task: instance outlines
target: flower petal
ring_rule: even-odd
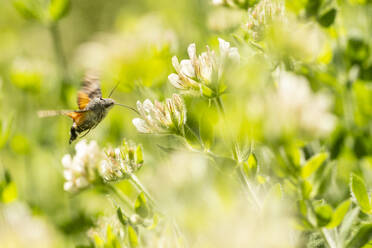
[[[177,73],[181,72],[180,71],[180,65],[177,57],[175,56],[173,56],[172,59],[172,64]]]
[[[65,182],[64,185],[64,190],[67,191],[73,191],[74,190],[74,186],[72,182],[68,181],[70,182]]]
[[[220,38],[218,38],[219,43],[219,47],[221,54],[228,54],[230,46],[230,43]]]
[[[196,47],[195,43],[193,43],[189,45],[187,50],[188,52],[189,57],[191,60],[192,61],[196,59]]]
[[[67,168],[71,167],[72,159],[70,154],[67,154],[63,156],[62,161],[62,165],[66,168]]]
[[[192,63],[191,60],[182,60],[180,65],[181,67],[181,68],[180,72],[188,77],[192,77],[191,78],[195,77],[195,71]]]
[[[143,119],[139,118],[136,118],[132,120],[133,125],[134,125],[139,132],[144,133],[151,133],[151,131],[147,124]]]
[[[237,48],[235,47],[231,47],[233,48],[230,48],[228,55],[229,58],[233,61],[238,62],[240,59],[240,55]]]
[[[174,73],[173,73],[168,76],[168,78],[169,82],[176,88],[181,89],[185,89],[185,88],[182,81],[178,75]]]

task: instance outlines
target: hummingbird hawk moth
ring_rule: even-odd
[[[81,88],[78,93],[77,102],[79,110],[53,110],[39,111],[38,113],[39,117],[44,117],[60,115],[65,115],[69,117],[74,121],[70,129],[70,135],[69,144],[71,144],[80,134],[85,133],[80,137],[83,137],[89,133],[93,129],[102,121],[109,111],[114,105],[119,105],[133,110],[137,112],[136,110],[128,106],[121,104],[116,103],[113,99],[109,98],[118,85],[118,84],[114,87],[107,98],[102,98],[99,78],[91,75],[85,77]]]

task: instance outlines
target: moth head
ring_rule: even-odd
[[[109,98],[101,98],[101,101],[104,107],[106,108],[110,108],[114,106],[115,102],[113,99]]]

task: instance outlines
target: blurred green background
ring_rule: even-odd
[[[89,244],[85,233],[96,221],[97,217],[113,213],[112,202],[99,192],[89,191],[74,196],[63,191],[63,170],[61,159],[64,154],[74,152],[74,146],[68,144],[71,120],[64,116],[38,119],[36,111],[48,109],[77,109],[76,97],[84,74],[91,69],[100,70],[103,96],[107,96],[111,89],[121,82],[113,97],[117,102],[132,106],[146,98],[163,100],[176,91],[168,82],[167,76],[173,72],[171,58],[175,55],[182,59],[187,58],[187,45],[195,42],[199,54],[207,45],[214,49],[218,48],[217,36],[223,38],[239,48],[241,55],[241,67],[231,69],[226,77],[227,92],[223,97],[226,111],[225,122],[215,116],[217,111],[208,107],[208,101],[201,98],[185,97],[188,109],[188,123],[194,130],[199,130],[200,119],[207,115],[215,131],[212,150],[223,157],[231,157],[230,144],[237,136],[243,147],[255,142],[261,167],[262,181],[283,182],[289,172],[282,168],[276,156],[285,150],[289,153],[301,143],[306,159],[323,150],[330,154],[331,164],[316,175],[324,181],[320,182],[318,199],[325,199],[334,207],[350,195],[348,186],[351,171],[362,175],[370,189],[372,185],[372,57],[370,53],[372,44],[372,7],[368,1],[322,1],[324,9],[335,7],[337,11],[335,25],[326,26],[308,1],[286,1],[286,8],[297,21],[283,26],[273,26],[262,45],[269,55],[255,53],[241,24],[247,22],[247,10],[214,6],[208,0],[110,0],[74,0],[66,7],[63,0],[58,0],[64,13],[51,17],[44,13],[51,2],[41,0],[19,1],[1,0],[0,7],[0,172],[9,173],[15,185],[13,191],[2,196],[4,202],[17,200],[27,205],[33,215],[41,218],[48,227],[50,240],[33,247],[74,247],[79,244]],[[292,247],[277,231],[294,226],[282,215],[270,212],[275,222],[254,224],[255,216],[242,198],[239,184],[230,179],[231,161],[222,159],[215,164],[201,153],[186,151],[181,140],[168,136],[139,134],[132,123],[135,113],[116,106],[99,125],[85,139],[97,141],[100,147],[117,146],[126,138],[143,145],[145,163],[138,176],[170,216],[176,216],[191,247],[248,247],[247,235],[261,244],[271,232],[273,247]],[[311,92],[328,94],[331,103],[330,112],[335,117],[334,128],[327,135],[321,136],[288,124],[289,128],[278,133],[272,129],[278,122],[276,115],[268,116],[262,99],[269,97],[277,82],[271,74],[276,64],[284,64],[286,69],[301,75],[308,80]],[[137,194],[130,184],[124,181],[118,185],[132,200]],[[284,207],[285,216],[294,216],[293,202],[289,201],[290,211]],[[290,32],[301,27],[301,32]],[[224,235],[230,235],[231,239],[224,239]],[[328,186],[323,184],[330,177]],[[278,223],[285,223],[284,228]]]

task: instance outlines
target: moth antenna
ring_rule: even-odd
[[[122,104],[116,103],[114,104],[120,106],[121,106],[131,110],[135,112],[139,115],[141,114],[134,108],[130,106]]]
[[[120,80],[114,87],[111,91],[109,95],[108,96],[109,99],[113,93],[118,86],[119,86],[120,82]]]

